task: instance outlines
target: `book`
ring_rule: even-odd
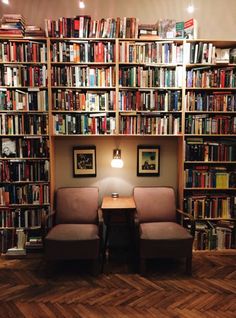
[[[164,20],[160,20],[158,24],[158,31],[160,38],[166,39],[175,38],[176,34],[176,21],[171,19],[162,19]]]
[[[2,144],[1,149],[2,157],[15,157],[16,155],[16,140],[8,138],[2,138]]]
[[[184,23],[184,38],[191,39],[197,39],[198,35],[198,23],[196,19],[193,18],[185,22]]]
[[[6,253],[7,256],[25,256],[26,254],[26,250],[22,248],[12,247],[14,248],[9,248]]]
[[[229,54],[229,59],[230,63],[235,64],[236,62],[236,48],[231,48]]]
[[[184,38],[184,22],[182,21],[180,22],[176,22],[176,38]]]
[[[228,64],[230,60],[230,49],[226,48],[222,49],[223,48],[216,48],[215,53],[215,63],[220,63],[220,64],[224,63]]]

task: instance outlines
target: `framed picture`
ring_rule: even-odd
[[[96,175],[96,147],[94,146],[79,146],[73,148],[73,173],[74,177],[95,177]]]
[[[160,174],[160,146],[146,145],[138,145],[137,152],[137,176],[159,176]]]

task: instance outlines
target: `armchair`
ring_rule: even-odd
[[[98,216],[98,188],[80,187],[82,188],[59,188],[56,193],[56,201],[55,208],[54,223],[52,227],[46,235],[44,240],[45,256],[47,260],[87,259],[93,261],[93,271],[97,272],[100,248],[100,238]]]
[[[134,187],[134,198],[136,206],[138,225],[139,257],[140,261],[139,265],[141,273],[145,273],[146,267],[146,260],[153,258],[175,258],[182,257],[186,258],[186,270],[189,275],[191,273],[192,259],[192,248],[193,238],[191,234],[176,221],[176,211],[185,214],[179,210],[176,210],[175,196],[174,189],[170,187]],[[189,214],[188,217],[192,218]]]

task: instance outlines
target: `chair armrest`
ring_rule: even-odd
[[[98,211],[98,220],[99,226],[101,223],[102,225],[104,221],[103,216],[102,209],[99,208]]]
[[[103,249],[103,243],[104,245],[103,238],[103,227],[104,223],[102,210],[99,207],[98,212],[98,227],[100,242],[99,246],[100,254],[101,255],[102,255]]]
[[[52,227],[55,222],[55,217],[56,213],[55,210],[51,211],[50,213],[46,214],[46,213],[42,215],[41,224],[41,225],[44,235],[45,236],[49,229],[50,228]]]
[[[177,212],[182,215],[188,218],[189,218],[191,227],[190,230],[191,235],[194,237],[195,235],[195,221],[194,217],[190,214],[183,211],[179,209],[176,209]]]
[[[191,220],[194,220],[194,217],[190,214],[183,211],[179,209],[176,209],[177,212],[187,217]]]

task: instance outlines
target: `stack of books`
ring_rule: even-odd
[[[45,37],[45,31],[38,26],[32,25],[26,25],[25,28],[25,36],[28,37]]]
[[[20,14],[4,14],[1,20],[0,35],[0,36],[13,37],[23,37],[24,35],[25,25],[25,21],[24,17]]]
[[[139,24],[138,27],[138,35],[140,39],[145,39],[149,40],[152,39],[159,39],[157,25],[155,24]]]

